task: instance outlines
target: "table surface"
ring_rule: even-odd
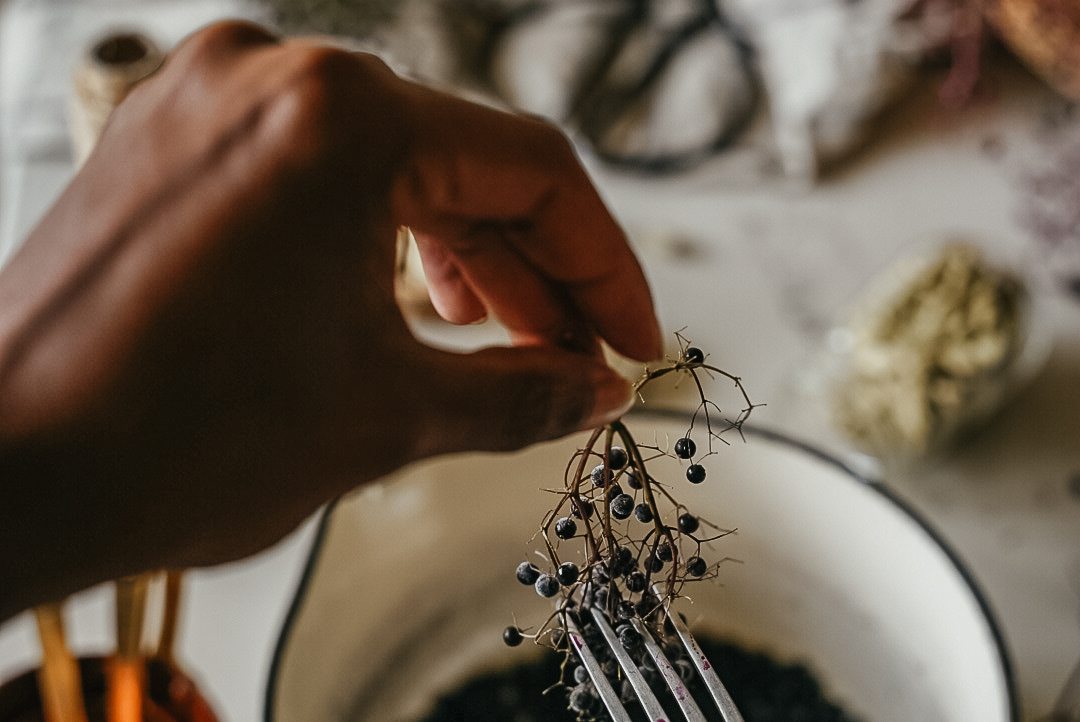
[[[754,412],[756,422],[808,441],[875,473],[930,520],[966,562],[1003,627],[1027,721],[1046,713],[1080,653],[1080,304],[1048,287],[1041,291],[1040,312],[1054,342],[1045,364],[1031,383],[973,438],[919,470],[875,466],[853,451],[828,423],[820,391],[819,357],[825,334],[860,287],[905,251],[959,234],[1038,267],[1040,249],[1020,220],[1027,173],[1076,135],[1067,119],[1068,106],[1017,68],[1007,64],[991,69],[988,97],[960,111],[944,112],[934,103],[931,85],[917,90],[895,109],[854,159],[810,188],[760,180],[739,187],[707,171],[660,179],[622,175],[585,159],[607,201],[627,229],[652,281],[662,322],[673,332],[678,329],[711,354],[710,361],[742,376],[754,400],[768,405]],[[165,47],[213,17],[256,13],[238,2],[44,3],[10,0],[3,8],[0,45],[0,263],[72,174],[64,110],[70,73],[83,46],[106,29],[122,23],[148,29]],[[245,562],[189,573],[179,652],[227,721],[258,720],[272,648],[312,536],[310,522],[279,545]],[[109,650],[111,592],[102,586],[77,596],[68,607],[74,645],[80,650]],[[24,614],[0,628],[0,680],[32,665],[38,653],[31,620]],[[487,340],[486,329],[466,329],[464,337],[429,321],[418,330],[448,343],[473,344]]]

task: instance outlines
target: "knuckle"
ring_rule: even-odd
[[[276,43],[278,38],[264,28],[251,22],[236,20],[227,20],[214,23],[194,33],[183,42],[174,54],[179,55],[187,55],[197,60],[207,59],[224,53],[255,46]]]
[[[339,105],[346,106],[355,105],[355,96],[370,94],[373,84],[369,76],[373,64],[345,51],[333,47],[316,45],[300,45],[290,49],[288,69],[282,75],[285,87],[281,89],[281,97],[288,101],[305,117],[311,120],[324,118]]]
[[[504,426],[504,444],[515,449],[523,447],[541,437],[547,437],[546,432],[551,423],[551,417],[554,410],[550,385],[550,380],[538,374],[522,384],[510,400],[512,412],[506,416],[508,421]]]
[[[499,443],[503,449],[519,449],[536,442],[555,438],[573,430],[589,411],[590,395],[583,390],[562,388],[568,383],[566,379],[555,374],[538,371],[529,376],[508,395],[506,421],[501,428]]]
[[[359,56],[340,49],[327,46],[299,44],[288,48],[286,61],[270,100],[273,132],[278,132],[292,144],[297,153],[323,155],[331,150],[345,152],[358,150],[356,144],[369,143],[375,132],[366,132],[379,116],[362,112],[366,108],[379,107],[385,116],[393,115],[392,102],[385,73],[391,72],[382,63],[368,56]],[[381,138],[392,138],[392,132],[379,132]]]
[[[540,146],[546,149],[550,159],[559,163],[576,163],[576,155],[570,140],[562,130],[552,124],[545,121],[537,121],[537,133]]]
[[[331,142],[337,90],[339,85],[341,59],[332,50],[312,47],[293,50],[272,89],[268,99],[267,123],[264,129],[295,145],[296,150],[322,151],[322,144]]]

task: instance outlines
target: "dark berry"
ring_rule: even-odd
[[[661,571],[664,565],[664,562],[655,556],[650,555],[643,561],[643,565],[646,571],[655,573]]]
[[[637,505],[634,511],[635,517],[640,521],[644,523],[650,523],[653,519],[653,515],[650,507],[645,502]]]
[[[677,457],[683,459],[689,459],[696,453],[696,445],[693,440],[688,437],[684,437],[677,440],[674,445],[674,452]]]
[[[644,663],[648,659],[647,656],[643,660],[643,664],[641,666],[642,675],[646,682],[646,683],[655,688],[661,685],[665,684],[663,678],[655,668],[645,668]]]
[[[674,556],[674,551],[672,547],[669,543],[665,542],[660,544],[659,544],[656,550],[656,557],[663,562],[669,562],[673,560]]]
[[[643,641],[641,636],[633,626],[629,624],[625,624],[620,627],[618,633],[619,639],[623,647],[632,652],[638,650],[642,645]]]
[[[571,539],[577,534],[577,524],[572,518],[566,517],[562,517],[556,522],[555,529],[556,535],[562,539]]]
[[[646,618],[657,611],[659,607],[659,603],[657,599],[650,594],[644,594],[637,604],[638,615],[644,618]]]
[[[630,496],[624,493],[613,498],[610,504],[610,510],[613,517],[620,520],[628,518],[634,512],[634,499]]]
[[[515,626],[507,626],[503,633],[503,640],[506,645],[512,647],[520,646],[524,638],[519,629]]]
[[[634,552],[628,547],[622,546],[618,546],[612,556],[614,563],[614,571],[615,575],[620,576],[633,569],[634,561]]]
[[[696,347],[688,347],[683,354],[684,361],[688,363],[704,363],[705,356],[702,350]]]
[[[681,532],[688,534],[692,534],[699,529],[699,520],[693,515],[689,513],[684,513],[678,517],[677,523]]]
[[[616,446],[612,446],[608,454],[608,467],[614,471],[620,470],[627,464],[628,458],[627,452],[622,447]]]
[[[624,493],[620,485],[616,484],[612,484],[608,490],[607,494],[607,498],[610,500]]]
[[[536,581],[534,586],[537,593],[541,596],[547,598],[553,597],[558,593],[560,586],[556,578],[547,574],[541,574]]]
[[[607,567],[600,563],[599,565],[593,566],[591,570],[591,578],[593,582],[599,585],[605,585],[609,583],[610,577]]]
[[[691,483],[698,484],[702,482],[706,477],[706,470],[701,464],[693,464],[688,467],[686,471],[686,477]]]
[[[572,711],[584,715],[588,715],[596,711],[599,706],[599,700],[592,688],[590,684],[580,684],[571,691],[569,697],[569,706]]]
[[[623,600],[618,603],[615,610],[616,618],[620,620],[627,620],[632,619],[635,615],[635,608],[633,603],[628,600]]]
[[[587,644],[599,643],[601,651],[603,648],[604,635],[591,619],[579,615],[578,621],[580,630]]]
[[[603,464],[597,464],[591,471],[590,476],[592,484],[597,487],[603,487],[612,479],[612,473],[606,470]]]
[[[516,575],[518,581],[524,585],[534,585],[540,574],[540,570],[534,565],[527,561],[523,561],[517,566]]]
[[[579,684],[583,683],[589,680],[588,672],[585,667],[581,665],[578,665],[574,668],[572,676],[575,682]]]
[[[578,580],[580,573],[578,566],[572,562],[564,562],[558,568],[555,574],[556,578],[561,585],[566,586],[572,585]]]
[[[586,499],[581,499],[580,504],[576,501],[572,501],[572,515],[579,519],[587,519],[591,518],[594,512],[594,506],[592,502]]]
[[[646,586],[646,578],[644,574],[638,571],[630,574],[626,579],[626,589],[633,593],[642,592]]]
[[[690,576],[697,577],[703,576],[707,570],[707,565],[704,559],[695,555],[689,559],[686,564],[686,571]]]
[[[642,488],[642,484],[638,475],[639,473],[637,469],[633,467],[629,467],[624,474],[624,477],[628,486],[633,489],[637,490]]]

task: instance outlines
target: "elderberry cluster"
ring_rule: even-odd
[[[555,504],[544,516],[538,536],[545,546],[535,561],[523,560],[516,569],[516,580],[554,602],[552,616],[534,632],[510,625],[504,632],[504,642],[515,647],[528,638],[566,652],[560,686],[568,691],[568,706],[583,720],[592,720],[602,713],[592,680],[567,644],[565,630],[576,627],[594,651],[606,652],[607,644],[597,634],[592,614],[599,609],[647,678],[656,672],[634,624],[643,624],[663,646],[669,636],[665,626],[668,603],[680,595],[684,584],[715,576],[721,560],[711,558],[711,543],[730,533],[697,515],[676,499],[678,483],[700,484],[706,480],[706,463],[723,434],[739,430],[753,408],[739,378],[706,363],[706,355],[679,336],[681,351],[679,359],[645,373],[635,386],[637,391],[663,377],[688,378],[697,388],[699,403],[689,415],[688,430],[671,444],[639,444],[621,419],[595,430],[570,460]],[[733,381],[745,406],[731,419],[705,393],[706,384],[719,377]],[[624,688],[625,680],[613,658],[601,662],[616,691]],[[685,480],[661,478],[654,468],[674,465],[681,470]]]

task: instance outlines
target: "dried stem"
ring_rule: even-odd
[[[690,462],[685,475],[690,482],[699,483],[704,479],[703,460],[717,454],[712,445],[718,440],[726,444],[725,433],[740,430],[754,408],[740,378],[706,362],[703,354],[678,333],[681,349],[680,359],[646,371],[632,388],[639,397],[647,386],[674,374],[690,377],[700,401],[690,413],[682,448],[676,443],[675,452],[638,443],[622,419],[593,430],[584,444],[567,463],[558,500],[544,516],[540,529],[548,561],[558,569],[561,563],[560,546],[578,540],[584,544],[582,570],[570,581],[562,581],[555,610],[532,637],[538,642],[550,639],[554,623],[588,605],[603,604],[611,619],[624,619],[630,613],[659,626],[664,615],[654,614],[680,595],[686,583],[716,577],[718,568],[728,557],[709,563],[700,556],[707,545],[731,533],[695,516],[677,498],[672,483],[661,484],[650,472],[650,465],[663,458]],[[733,383],[744,407],[732,418],[723,419],[720,407],[707,396],[707,382],[723,378]],[[613,503],[623,492],[620,481],[633,486],[631,496],[641,495],[633,518],[626,522],[626,499],[615,512]],[[570,539],[564,527],[567,504],[575,512],[577,531]],[[662,599],[652,595],[652,578],[665,569]],[[691,441],[700,423],[704,425],[705,442],[700,455]],[[712,530],[700,535],[696,533],[701,523]],[[644,529],[633,531],[640,522],[646,522]]]

